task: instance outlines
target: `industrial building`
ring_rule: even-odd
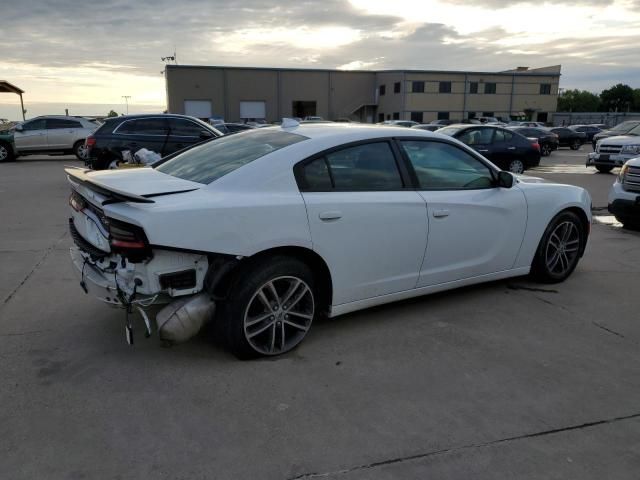
[[[499,117],[505,119],[525,116],[534,121],[551,121],[556,108],[561,65],[531,69],[524,67],[502,72],[481,72],[414,70],[356,71],[305,69],[167,65],[165,72],[168,112],[191,115],[202,119],[217,118],[235,122],[261,120],[271,122],[287,117],[319,116],[330,120],[347,119],[370,123],[396,119],[412,120],[423,123],[438,119],[460,119],[484,117]]]

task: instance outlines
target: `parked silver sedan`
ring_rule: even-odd
[[[100,126],[84,117],[62,116],[40,116],[18,124],[14,128],[14,138],[17,154],[21,156],[35,154],[43,154],[57,153],[65,154],[72,153],[82,160],[87,159],[87,150],[85,146],[85,139]]]

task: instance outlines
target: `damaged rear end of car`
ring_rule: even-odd
[[[71,188],[69,228],[74,244],[69,251],[82,288],[85,292],[112,306],[122,308],[127,341],[133,343],[133,312],[139,313],[144,321],[145,337],[152,334],[151,312],[157,312],[156,320],[160,338],[170,342],[182,342],[196,334],[215,312],[215,302],[205,291],[205,279],[214,256],[205,252],[193,251],[156,243],[150,238],[135,213],[141,209],[147,212],[157,206],[155,198],[192,192],[199,188],[198,184],[176,180],[169,177],[169,182],[147,181],[147,177],[162,176],[150,168],[136,176],[137,188],[124,191],[113,186],[124,182],[120,179],[94,177],[89,170],[69,167],[66,171]]]

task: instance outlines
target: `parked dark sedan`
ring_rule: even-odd
[[[222,133],[222,134],[227,135],[257,128],[256,126],[239,123],[220,123],[218,124],[214,124],[214,128]]]
[[[410,128],[417,129],[431,131],[435,131],[440,129],[443,128],[443,125],[437,124],[417,124],[419,125],[414,125]]]
[[[626,135],[629,131],[640,125],[640,120],[628,120],[630,121],[625,121],[608,130],[604,130],[594,135],[592,139],[592,145],[595,152],[596,146],[597,142],[605,138],[616,136]]]
[[[578,150],[587,140],[587,135],[582,132],[578,132],[566,127],[558,127],[549,129],[551,132],[557,134],[559,138],[559,146],[564,147],[568,147],[572,150]]]
[[[88,150],[88,159],[86,163],[96,170],[112,168],[123,160],[123,151],[129,150],[132,154],[143,148],[156,152],[162,157],[200,142],[216,137],[222,136],[222,133],[204,122],[189,116],[168,114],[160,115],[148,114],[144,115],[133,115],[108,118],[102,126],[86,139],[86,146]]]
[[[453,125],[441,129],[436,132],[454,137],[473,148],[500,168],[515,173],[522,173],[527,169],[540,164],[540,146],[519,133],[498,126],[482,125]]]
[[[558,149],[559,143],[558,135],[545,129],[532,127],[524,127],[517,126],[513,127],[507,127],[508,129],[516,132],[528,138],[533,138],[537,139],[540,146],[541,156],[549,156],[551,152]]]
[[[579,132],[585,133],[587,138],[587,142],[592,142],[594,136],[602,131],[602,129],[592,125],[573,125],[568,127],[570,129]]]

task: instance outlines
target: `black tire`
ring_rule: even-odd
[[[0,142],[0,162],[7,162],[15,160],[15,156],[13,150],[10,145],[4,142]]]
[[[564,281],[575,269],[585,245],[585,235],[584,226],[579,216],[571,211],[563,211],[551,220],[542,237],[532,263],[531,274],[536,280],[545,283],[556,283]],[[566,232],[570,232],[565,239],[562,234]],[[564,230],[567,224],[572,226]],[[555,246],[562,246],[562,251]],[[554,250],[558,257],[554,256]]]
[[[523,174],[526,169],[525,163],[522,161],[518,159],[514,159],[509,162],[508,167],[508,171],[515,174]]]
[[[596,168],[598,172],[603,173],[609,173],[614,168],[611,166],[601,166],[597,165]]]
[[[82,161],[86,161],[88,157],[88,153],[85,147],[85,140],[79,140],[74,144],[73,149],[73,153],[78,159]]]
[[[249,359],[261,356],[273,356],[282,354],[295,349],[304,338],[320,310],[317,304],[318,295],[315,287],[316,283],[311,269],[304,263],[294,258],[283,256],[275,256],[256,261],[242,269],[241,273],[237,275],[228,298],[223,304],[217,321],[221,323],[219,330],[222,334],[225,346],[240,359]],[[291,293],[295,297],[308,286],[308,292],[294,305],[279,304],[287,297],[285,291],[293,287],[294,281],[288,279],[296,279],[302,282],[297,290]],[[289,306],[292,317],[302,313],[312,318],[308,319],[296,318],[296,322],[304,323],[304,330],[293,327],[285,314]],[[271,308],[270,312],[259,299],[259,293],[265,289]],[[267,286],[270,282],[281,296],[277,298],[269,293]],[[253,322],[265,315],[269,317],[254,325],[248,326]],[[293,314],[294,307],[304,310]],[[253,310],[256,306],[264,310],[259,311]],[[285,346],[285,339],[291,342]]]
[[[576,139],[571,142],[569,146],[571,150],[578,150],[581,146],[582,145],[581,141]]]
[[[623,225],[624,228],[631,230],[639,230],[640,228],[640,219],[630,219],[629,217],[625,217],[615,216],[616,220]]]
[[[541,146],[541,155],[544,156],[550,156],[552,151],[552,149],[551,145],[547,143],[543,143]]]

